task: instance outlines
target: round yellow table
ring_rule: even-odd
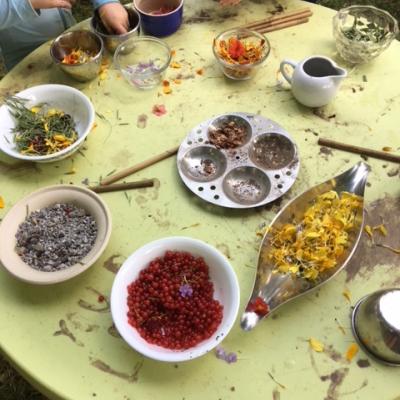
[[[207,204],[188,191],[179,178],[174,157],[139,172],[128,180],[157,177],[159,184],[153,188],[102,194],[112,211],[113,227],[111,241],[101,259],[86,273],[68,282],[50,287],[39,287],[19,282],[0,269],[0,345],[3,352],[30,381],[52,399],[84,400],[215,399],[384,399],[393,400],[399,396],[398,370],[378,364],[361,351],[349,362],[345,352],[354,341],[350,328],[351,307],[361,296],[383,287],[392,287],[400,284],[399,254],[373,244],[365,234],[357,252],[347,269],[319,290],[285,305],[251,332],[241,331],[238,320],[222,347],[238,354],[238,361],[232,365],[218,359],[211,353],[193,361],[174,365],[145,359],[121,341],[113,325],[107,301],[115,272],[130,254],[145,243],[166,236],[183,235],[202,239],[223,251],[232,263],[240,282],[242,312],[252,288],[260,238],[256,233],[261,224],[268,224],[281,206],[296,194],[347,169],[361,159],[358,155],[318,148],[318,136],[378,149],[388,146],[396,150],[400,145],[398,121],[400,106],[398,63],[400,56],[400,44],[396,42],[378,58],[369,64],[351,69],[337,58],[331,27],[332,10],[293,0],[283,0],[280,5],[289,10],[309,5],[314,13],[309,23],[267,34],[273,48],[267,62],[255,79],[245,82],[226,81],[215,62],[211,48],[212,39],[222,30],[265,17],[277,7],[277,2],[243,1],[240,7],[221,9],[214,0],[185,2],[185,23],[178,32],[165,40],[176,52],[174,59],[181,67],[168,69],[166,78],[172,81],[180,75],[181,83],[171,83],[172,93],[165,96],[160,87],[147,91],[135,90],[112,68],[100,79],[87,84],[80,84],[68,79],[51,62],[47,43],[20,64],[0,82],[2,97],[27,87],[47,83],[63,83],[77,87],[91,98],[97,111],[97,125],[79,153],[64,161],[43,165],[18,162],[0,155],[0,194],[5,202],[0,218],[22,197],[39,188],[56,183],[93,184],[114,171],[134,164],[179,144],[193,126],[218,114],[233,111],[257,113],[274,120],[290,133],[297,143],[300,151],[301,169],[296,183],[281,201],[258,209],[230,210]],[[327,55],[350,71],[334,101],[325,109],[314,111],[297,104],[288,88],[277,85],[277,70],[283,57],[298,60],[314,54]],[[375,239],[399,248],[398,226],[400,220],[399,169],[396,164],[369,159],[372,168],[366,193],[369,225],[385,224],[389,236]],[[325,344],[323,353],[310,349],[309,338],[314,338]],[[152,113],[153,105],[165,105],[167,113],[160,117]]]

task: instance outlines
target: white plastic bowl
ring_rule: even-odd
[[[31,87],[15,95],[21,98],[28,99],[27,107],[31,107],[41,103],[47,103],[50,107],[59,109],[71,115],[76,125],[76,129],[78,134],[78,139],[68,147],[56,153],[52,154],[39,156],[22,154],[17,150],[14,141],[14,135],[11,130],[15,127],[15,122],[6,105],[0,106],[0,149],[5,153],[14,158],[28,161],[41,162],[46,162],[57,161],[70,155],[76,151],[83,143],[93,126],[95,118],[95,111],[93,106],[89,99],[83,93],[76,89],[65,85],[51,84]]]
[[[235,321],[238,312],[240,297],[239,285],[235,272],[226,258],[215,248],[201,241],[187,237],[169,237],[149,243],[135,251],[124,263],[116,275],[111,292],[111,311],[113,320],[120,334],[129,345],[137,351],[150,358],[161,361],[173,362],[187,361],[202,356],[214,348],[227,336]],[[216,331],[210,338],[187,350],[172,350],[149,343],[142,338],[135,328],[129,324],[127,315],[128,311],[127,299],[128,293],[127,288],[129,284],[136,280],[140,271],[148,266],[150,262],[156,258],[164,255],[167,250],[188,252],[195,256],[202,256],[209,267],[209,273],[214,285],[214,296],[223,306],[223,319]]]

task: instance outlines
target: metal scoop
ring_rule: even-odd
[[[361,237],[364,219],[363,212],[359,212],[356,217],[354,229],[349,234],[349,244],[343,254],[338,258],[336,266],[321,274],[318,281],[314,282],[291,274],[285,274],[273,272],[274,266],[265,256],[272,248],[270,241],[271,229],[266,233],[260,246],[257,273],[252,294],[241,319],[241,328],[247,331],[253,329],[261,319],[265,318],[274,310],[283,304],[321,285],[326,282],[343,269],[353,254]],[[343,192],[349,192],[360,196],[363,202],[367,176],[370,169],[367,164],[360,162],[342,174],[312,188],[295,198],[280,211],[269,226],[278,229],[287,223],[291,223],[295,220],[301,220],[304,213],[318,195],[333,190],[339,194]]]

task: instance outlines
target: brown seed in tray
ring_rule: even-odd
[[[246,140],[247,136],[247,132],[245,127],[238,124],[234,121],[224,122],[219,128],[209,128],[209,137],[210,141],[215,147],[225,149],[230,149],[238,147],[244,144]]]

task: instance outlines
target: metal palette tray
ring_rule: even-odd
[[[183,181],[190,190],[204,200],[220,206],[232,208],[251,208],[267,204],[277,199],[290,189],[296,179],[300,165],[297,147],[288,133],[274,121],[259,115],[240,112],[221,115],[201,123],[192,130],[181,144],[178,152],[177,161],[178,170]],[[228,122],[233,122],[237,126],[245,128],[246,135],[241,145],[230,149],[218,148],[210,142],[209,133],[225,126]]]

